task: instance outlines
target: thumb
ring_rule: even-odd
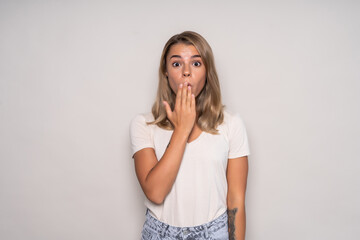
[[[163,101],[163,104],[165,108],[168,118],[170,118],[172,116],[172,112],[170,107],[167,101]]]

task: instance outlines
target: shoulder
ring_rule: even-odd
[[[147,112],[149,113],[140,113],[134,116],[131,121],[131,125],[136,124],[146,124],[146,122],[154,121],[154,118],[151,112]]]
[[[149,113],[140,113],[133,117],[130,123],[130,134],[131,136],[140,134],[141,135],[145,134],[146,133],[150,133],[152,132],[155,125],[151,125],[146,123],[150,122],[154,120],[154,118],[151,112]]]
[[[229,142],[229,152],[228,157],[229,159],[236,158],[249,155],[250,151],[249,152],[249,147],[246,128],[243,120],[239,113],[236,113],[228,111],[224,111],[224,120],[225,128],[224,126],[225,131],[227,134],[227,138]]]
[[[132,149],[132,153],[134,154],[138,151],[144,148],[150,147],[153,148],[153,130],[152,126],[146,123],[152,121],[152,114],[150,113],[140,113],[142,114],[138,114],[132,118],[130,126],[130,136]]]
[[[239,127],[243,127],[244,125],[243,119],[239,113],[236,113],[226,109],[223,113],[224,113],[224,120],[222,125],[223,125],[227,128],[231,130],[233,128]]]

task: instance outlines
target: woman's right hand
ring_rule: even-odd
[[[195,98],[194,94],[192,94],[191,90],[191,86],[188,86],[186,82],[184,85],[182,84],[179,85],[177,92],[175,104],[174,111],[172,111],[167,101],[163,101],[166,111],[168,118],[174,126],[174,129],[184,131],[186,134],[190,134],[195,123],[196,115],[196,111]]]

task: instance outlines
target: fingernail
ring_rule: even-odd
[[[182,88],[183,86],[183,84],[179,84],[181,85],[178,87]]]
[[[188,86],[188,90],[192,89],[190,88],[192,87]]]
[[[187,84],[189,83],[185,82],[185,86],[189,85]]]

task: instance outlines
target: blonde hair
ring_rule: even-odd
[[[156,99],[151,110],[155,120],[151,122],[147,124],[155,124],[161,128],[170,130],[175,129],[167,117],[165,109],[162,102],[167,101],[172,109],[174,109],[176,96],[171,88],[166,75],[166,58],[169,51],[172,46],[179,43],[189,45],[193,45],[199,53],[206,69],[206,78],[205,85],[199,94],[196,98],[197,123],[201,130],[207,132],[214,134],[217,134],[217,126],[223,122],[224,117],[223,110],[224,106],[222,105],[221,98],[220,86],[217,73],[215,67],[214,58],[211,47],[201,35],[195,32],[189,31],[185,31],[170,38],[164,47],[161,57],[159,71],[159,81]]]

